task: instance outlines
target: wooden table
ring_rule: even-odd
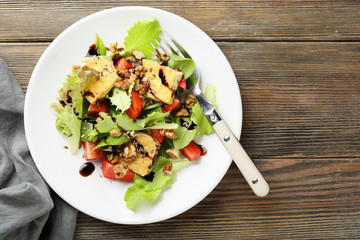
[[[327,239],[360,238],[360,21],[360,2],[343,0],[333,1],[186,1],[118,1],[110,0],[102,3],[95,1],[0,1],[0,57],[4,59],[25,92],[34,66],[45,49],[56,36],[77,20],[96,11],[117,6],[139,5],[160,8],[182,16],[201,28],[218,44],[230,62],[235,74],[242,94],[244,119],[241,142],[271,185],[271,193],[265,198],[255,197],[233,163],[224,178],[212,193],[192,209],[172,219],[149,225],[132,226],[107,223],[79,213],[75,235],[75,239],[124,239],[128,238],[183,239],[189,238],[230,239],[291,239],[300,238]]]

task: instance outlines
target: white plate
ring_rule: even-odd
[[[81,177],[78,171],[80,166],[84,162],[81,151],[77,155],[73,155],[63,147],[68,145],[66,138],[56,130],[54,111],[50,108],[50,104],[55,101],[58,94],[58,90],[62,85],[73,64],[78,64],[94,40],[97,32],[107,46],[112,42],[123,42],[123,38],[127,35],[127,31],[136,21],[157,18],[163,28],[176,38],[192,56],[201,70],[203,91],[206,83],[216,84],[216,92],[219,111],[236,135],[240,136],[242,121],[242,110],[240,94],[236,79],[229,63],[217,45],[200,29],[188,21],[176,15],[162,10],[144,7],[119,7],[98,12],[82,19],[71,26],[59,35],[44,52],[36,66],[30,80],[25,103],[25,127],[27,139],[31,153],[40,172],[52,189],[68,203],[79,210],[89,215],[102,220],[122,224],[142,224],[155,222],[167,219],[182,213],[197,204],[211,192],[221,180],[227,171],[231,163],[230,157],[215,134],[208,136],[202,137],[201,142],[208,150],[207,155],[200,158],[198,162],[183,169],[178,173],[177,181],[169,188],[163,191],[160,198],[152,204],[146,203],[135,211],[130,211],[123,200],[126,190],[131,184],[109,180],[101,177],[101,163],[95,163],[96,168],[94,173],[88,177]]]

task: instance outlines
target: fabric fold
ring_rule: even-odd
[[[50,189],[38,171],[34,163],[28,148],[25,136],[23,116],[24,99],[24,95],[21,88],[10,72],[4,61],[0,58],[0,224],[0,239],[72,239],[76,224],[76,219],[77,211],[65,202]]]

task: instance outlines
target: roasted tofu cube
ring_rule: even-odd
[[[93,74],[89,76],[86,82],[85,87],[85,95],[87,99],[90,103],[94,103],[98,100],[105,97],[108,92],[112,89],[116,81],[120,79],[113,64],[110,60],[100,56],[96,56],[91,59],[83,68],[83,70],[91,70]]]
[[[155,141],[153,137],[145,133],[137,133],[132,140],[132,144],[136,147],[136,155],[134,160],[129,162],[123,162],[130,170],[142,176],[145,176],[150,173],[160,148],[160,144],[156,141]]]
[[[169,67],[160,65],[158,62],[151,60],[143,59],[143,65],[147,71],[144,77],[148,79],[149,83],[149,86],[147,94],[148,97],[153,99],[153,100],[162,102],[168,104],[172,104],[174,96],[174,93],[178,87],[178,84],[182,77],[182,72],[173,69]]]

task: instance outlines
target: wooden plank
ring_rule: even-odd
[[[8,66],[13,75],[17,80],[24,91],[26,93],[28,83],[36,64],[44,51],[49,44],[39,43],[34,43],[28,44],[24,43],[0,44],[0,58],[2,58]]]
[[[237,77],[242,94],[244,117],[243,133],[241,141],[251,156],[255,158],[270,156],[281,156],[285,157],[298,156],[359,156],[360,134],[360,106],[359,102],[360,90],[360,55],[358,43],[233,43],[231,44],[219,44],[229,60]]]
[[[241,142],[252,158],[262,158],[276,156],[285,158],[294,157],[352,157],[359,156],[360,136],[360,106],[359,102],[360,90],[360,55],[358,43],[285,43],[281,42],[261,43],[231,43],[219,42],[218,44],[225,54],[230,62],[236,75],[241,91],[243,103],[244,121]],[[9,66],[15,77],[20,83],[25,91],[31,73],[37,61],[48,44],[0,44],[0,55]]]
[[[119,6],[126,6],[133,5],[154,7],[169,11],[187,19],[202,29],[216,41],[294,41],[298,40],[307,41],[360,41],[360,2],[352,1],[294,1],[290,0],[284,1],[247,1],[243,0],[229,1],[179,1],[175,0],[163,1],[154,1],[144,0],[140,1],[128,0],[122,1],[110,0],[105,2],[91,1],[36,1],[0,1],[0,42],[18,41],[16,42],[51,41],[66,28],[83,17],[98,11]]]
[[[133,239],[137,238],[176,239],[234,239],[293,239],[297,238],[314,239],[339,239],[350,238],[355,239],[360,237],[360,231],[358,227],[360,223],[360,174],[358,170],[360,166],[360,160],[356,158],[345,158],[341,160],[335,158],[317,159],[306,158],[292,159],[257,159],[257,165],[266,177],[271,187],[271,193],[265,198],[259,198],[254,196],[237,169],[233,164],[219,185],[200,203],[188,211],[172,219],[149,225],[130,226],[113,224],[94,219],[80,212],[75,234],[75,239],[100,239],[106,235],[106,239]]]

